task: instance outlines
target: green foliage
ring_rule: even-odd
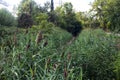
[[[92,13],[88,12],[77,12],[76,15],[77,20],[81,22],[84,29],[85,28],[97,28],[101,25],[100,24],[98,20],[93,18],[94,17]]]
[[[43,22],[41,21],[47,21],[48,19],[48,15],[45,13],[39,13],[36,17],[35,21],[37,25],[39,25]]]
[[[36,18],[40,16],[41,16],[42,13],[44,13],[48,12],[48,10],[50,7],[50,3],[48,2],[45,3],[43,7],[38,4],[33,0],[22,0],[19,6],[18,7],[18,16],[23,15],[21,14],[25,13],[30,15],[32,19],[34,24],[37,25],[39,24],[36,22]]]
[[[55,10],[56,16],[58,16],[55,21],[55,22],[57,25],[58,26],[66,30],[71,33],[72,33],[73,36],[77,36],[80,31],[82,30],[82,26],[80,22],[76,19],[75,14],[74,10],[73,12],[73,7],[71,3],[65,3],[64,5],[60,7]]]
[[[120,78],[120,51],[119,53],[116,60],[114,64],[115,66],[115,70],[114,70],[116,73],[117,80],[119,80]]]
[[[120,18],[118,13],[120,12],[119,4],[120,2],[119,0],[95,0],[92,6],[93,7],[92,11],[96,12],[95,15],[95,17],[99,20],[100,24],[100,25],[104,30],[109,29],[112,31],[116,31],[119,32],[120,31],[120,27],[118,26],[120,26],[119,22]]]
[[[93,10],[96,14],[92,14],[84,13],[80,12],[75,14],[73,7],[71,3],[66,3],[60,7],[59,7],[54,11],[48,12],[50,5],[49,3],[45,3],[44,7],[39,6],[32,0],[23,0],[19,6],[18,15],[18,27],[24,27],[27,29],[19,28],[0,28],[0,80],[90,80],[114,80],[112,79],[118,80],[120,79],[119,74],[120,76],[120,60],[119,55],[120,57],[119,50],[120,46],[119,45],[119,37],[113,34],[108,34],[100,29],[87,29],[83,30],[80,35],[79,33],[82,29],[82,25],[86,27],[92,27],[103,26],[104,29],[108,28],[112,30],[118,29],[119,23],[118,24],[119,18],[119,10],[118,3],[112,0],[96,0],[93,4]],[[1,15],[5,15],[5,12],[0,12],[1,20],[3,17]],[[5,17],[6,23],[9,22],[9,19]],[[111,13],[113,9],[116,13]],[[108,7],[108,4],[112,4],[110,5]],[[114,7],[110,7],[114,5]],[[13,20],[10,18],[9,16],[10,20]],[[36,24],[33,26],[31,25]],[[117,13],[117,18],[116,16]]]
[[[55,25],[52,23],[45,20],[41,20],[43,21],[39,24],[41,25],[36,26],[32,26],[36,29],[39,29],[43,31],[44,32],[48,32],[48,33],[52,32],[52,29],[55,28]]]
[[[7,10],[3,8],[4,9],[0,9],[0,26],[15,26],[16,22],[15,17]]]
[[[22,0],[19,6],[18,7],[18,15],[20,15],[22,13],[27,13],[32,14],[33,10],[37,7],[36,3],[32,0]]]

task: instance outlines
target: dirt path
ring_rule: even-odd
[[[67,50],[65,49],[72,44],[76,39],[78,37],[73,37],[67,42],[66,42],[62,48],[63,49]]]
[[[76,40],[76,37],[72,37],[72,39],[68,42],[65,44],[68,45],[72,44],[72,42]]]

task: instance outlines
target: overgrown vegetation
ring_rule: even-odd
[[[28,30],[24,30],[18,29],[18,31],[13,31],[9,37],[8,35],[8,31],[4,31],[4,36],[7,36],[5,37],[1,37],[0,52],[1,55],[0,60],[1,61],[0,66],[1,64],[0,71],[0,79],[4,80],[8,79],[10,80],[14,80],[18,79],[20,80],[24,79],[28,80],[32,79],[39,80],[49,79],[56,80],[66,80],[64,79],[70,80],[68,79],[75,80],[89,79],[98,80],[111,80],[116,78],[114,63],[115,63],[117,59],[118,51],[116,47],[116,42],[117,38],[111,35],[108,35],[103,31],[99,29],[97,30],[89,30],[89,29],[82,31],[82,32],[76,39],[73,43],[69,44],[68,45],[69,40],[73,37],[69,33],[63,30],[56,28],[52,28],[52,32],[49,33],[43,32],[39,34],[39,30],[34,27]],[[41,36],[43,37],[39,36],[38,35],[43,35]]]
[[[89,12],[74,12],[72,3],[68,2],[54,9],[54,0],[51,0],[52,3],[46,2],[43,7],[38,4],[33,0],[22,0],[17,9],[18,13],[17,16],[19,16],[15,19],[10,12],[5,9],[0,9],[0,44],[0,80],[120,80],[120,45],[119,22],[119,2],[111,0],[95,0],[92,6],[92,10]],[[114,11],[114,13],[111,12]],[[110,7],[113,6],[115,7]]]
[[[76,40],[71,46],[70,49],[67,50],[71,51],[74,62],[74,65],[78,67],[82,67],[83,71],[83,79],[86,80],[88,79],[93,80],[110,80],[115,79],[115,75],[116,76],[114,71],[115,67],[114,69],[114,63],[116,59],[117,55],[118,57],[118,52],[115,46],[116,46],[116,38],[114,36],[110,35],[108,35],[103,31],[99,29],[95,30],[86,30],[82,31],[82,32]]]

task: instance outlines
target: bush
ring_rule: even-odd
[[[73,20],[73,22],[67,24],[70,24],[66,26],[69,26],[65,29],[69,32],[72,33],[73,36],[77,36],[81,31],[82,30],[82,26],[80,22],[76,20]]]
[[[0,9],[0,26],[15,26],[16,22],[15,17],[7,10],[3,8],[4,9]]]
[[[18,18],[18,27],[24,28],[28,28],[32,27],[33,23],[32,19],[30,15],[26,13],[22,13]]]
[[[40,13],[36,16],[35,20],[36,24],[35,22],[36,25],[41,25],[41,22],[46,20],[47,22],[48,18],[48,15],[45,13]]]

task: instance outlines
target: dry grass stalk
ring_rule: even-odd
[[[13,38],[13,44],[16,45],[17,45],[17,38],[16,33],[15,31]]]
[[[67,60],[70,60],[71,58],[71,53],[68,53],[67,58]]]
[[[37,43],[35,44],[39,44],[40,42],[43,38],[42,32],[41,31],[37,34],[36,38],[35,42]]]

